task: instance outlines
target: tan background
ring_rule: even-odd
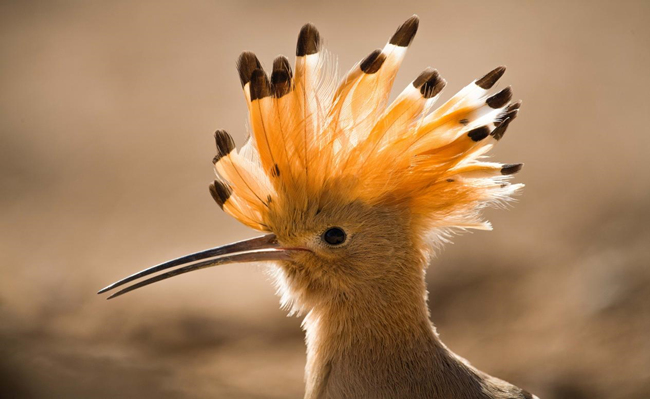
[[[343,70],[383,44],[402,21],[417,12],[422,26],[395,85],[399,90],[428,65],[435,66],[449,82],[444,98],[495,66],[505,64],[509,69],[500,87],[510,84],[525,103],[519,118],[494,153],[495,160],[527,163],[518,180],[528,184],[519,202],[509,211],[489,210],[496,231],[465,234],[439,254],[428,274],[432,316],[445,343],[481,369],[529,389],[543,398],[650,398],[650,186],[648,113],[650,109],[650,2],[565,2],[533,1],[417,2],[402,0],[388,4],[344,2],[286,2],[2,1],[0,13],[0,397],[13,398],[300,398],[304,352],[299,318],[286,318],[261,267],[237,265],[207,270],[165,282],[111,302],[95,295],[97,288],[158,261],[254,235],[221,212],[209,196],[207,186],[212,177],[213,130],[224,127],[243,143],[246,115],[234,64],[241,50],[254,50],[268,67],[277,53],[292,56],[299,27],[309,20],[318,26]]]

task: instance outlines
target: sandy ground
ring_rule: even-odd
[[[254,50],[268,67],[277,53],[293,54],[297,33],[303,22],[315,22],[344,70],[384,42],[398,24],[415,12],[422,18],[420,30],[395,85],[399,90],[428,65],[435,66],[448,81],[445,98],[494,66],[505,64],[509,69],[500,87],[510,83],[524,103],[521,115],[494,153],[494,160],[527,164],[517,179],[528,186],[513,209],[487,211],[496,231],[462,235],[438,254],[428,273],[431,313],[444,342],[479,368],[524,387],[543,398],[650,398],[650,169],[647,165],[650,135],[645,117],[650,109],[650,3],[646,2],[415,2],[405,0],[389,5],[349,2],[285,2],[34,1],[0,2],[0,397],[13,398],[299,398],[303,392],[304,345],[299,318],[286,318],[261,267],[240,265],[201,271],[107,302],[94,292],[116,279],[169,258],[255,235],[219,211],[206,190],[212,176],[213,130],[224,127],[243,143],[246,115],[234,63],[241,50]]]

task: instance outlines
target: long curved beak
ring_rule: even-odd
[[[126,287],[110,295],[107,299],[111,299],[142,287],[182,274],[229,263],[239,263],[263,261],[284,260],[289,259],[289,254],[294,251],[307,251],[305,248],[281,248],[274,234],[266,235],[206,250],[181,257],[153,266],[118,281],[98,291],[99,294],[109,291],[133,281],[152,274],[178,266],[186,265],[144,280]]]

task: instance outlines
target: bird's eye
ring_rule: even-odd
[[[343,244],[346,240],[347,236],[344,230],[338,227],[332,227],[325,231],[322,236],[323,240],[330,245],[335,246]]]

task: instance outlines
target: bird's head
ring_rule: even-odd
[[[388,106],[388,98],[395,76],[419,25],[415,15],[401,25],[383,48],[374,51],[352,68],[338,83],[315,26],[308,24],[301,29],[296,50],[295,73],[286,57],[276,57],[269,77],[253,53],[243,52],[237,65],[250,118],[251,138],[238,150],[230,134],[220,130],[215,133],[217,153],[213,161],[218,175],[209,190],[221,209],[241,222],[268,235],[176,259],[143,271],[106,288],[110,289],[154,272],[195,262],[126,288],[115,295],[182,273],[229,262],[274,261],[285,302],[310,307],[324,301],[353,297],[389,278],[393,282],[421,271],[432,240],[442,240],[452,229],[490,229],[490,224],[480,219],[480,210],[486,206],[505,202],[521,185],[506,182],[522,165],[485,162],[484,155],[503,135],[517,115],[520,102],[511,103],[512,93],[508,87],[490,96],[489,92],[506,69],[501,66],[469,84],[436,110],[432,108],[446,83],[434,69],[427,68]]]
[[[350,198],[340,194],[336,184],[320,194],[318,200],[304,207],[300,204],[271,206],[266,222],[283,248],[301,248],[273,269],[282,297],[283,305],[294,310],[310,309],[319,304],[339,300],[351,301],[357,296],[368,297],[368,293],[375,291],[383,284],[388,283],[386,277],[392,274],[399,274],[406,278],[406,274],[417,274],[420,262],[414,260],[420,253],[415,249],[409,221],[409,213],[398,207],[370,205],[359,199]],[[413,270],[404,270],[409,265]]]

